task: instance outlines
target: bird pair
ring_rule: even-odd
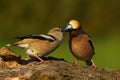
[[[81,26],[80,21],[76,20],[70,20],[70,21],[66,28],[64,29],[58,28],[54,28],[48,31],[48,34],[34,34],[26,36],[21,37],[17,37],[20,39],[21,39],[21,40],[13,44],[26,50],[26,53],[30,56],[35,57],[40,60],[41,63],[45,61],[40,57],[47,55],[53,51],[59,46],[63,39],[64,35],[65,32],[69,32],[70,37],[69,40],[69,46],[72,53],[78,60],[82,60],[85,61],[88,66],[96,67],[95,66],[95,65],[93,61],[92,62],[92,58],[94,54],[94,48],[90,38],[87,34],[87,33],[84,32]]]

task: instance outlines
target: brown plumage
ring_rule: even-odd
[[[79,60],[84,60],[88,66],[92,66],[95,67],[95,65],[93,61],[92,62],[92,58],[94,54],[94,48],[90,38],[87,33],[84,32],[81,26],[80,21],[76,20],[70,20],[70,21],[66,28],[65,29],[66,32],[69,32],[70,38],[69,39],[69,43],[70,49],[73,55]]]
[[[46,34],[34,34],[26,36],[18,37],[20,40],[21,38],[21,40],[13,44],[15,45],[24,49],[25,49],[26,52],[29,56],[38,58],[41,62],[45,61],[39,57],[41,57],[47,55],[53,51],[59,46],[63,39],[63,32],[61,28],[54,28],[50,30],[49,30],[48,34],[44,35]]]

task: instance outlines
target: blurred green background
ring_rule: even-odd
[[[93,58],[94,61],[98,67],[116,68],[120,69],[120,33],[120,1],[118,0],[51,0],[4,0],[0,0],[0,47],[3,47],[5,44],[10,43],[17,41],[18,40],[14,38],[17,36],[26,35],[34,33],[47,33],[48,30],[54,27],[65,27],[71,18],[72,19],[77,19],[81,20],[81,23],[84,29],[92,38],[92,40],[94,44],[96,54]],[[62,44],[61,45],[58,49],[53,52],[50,56],[58,57],[59,58],[63,58],[69,61],[75,61],[76,59],[72,55],[69,50],[68,43],[68,34],[66,34]],[[25,54],[21,49],[14,47],[10,47],[11,49],[20,54],[25,56]],[[84,62],[80,61],[80,65],[85,65]]]

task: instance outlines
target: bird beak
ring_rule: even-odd
[[[60,28],[60,32],[64,32],[64,29]]]
[[[65,27],[64,32],[68,32],[72,30],[72,25],[70,24],[68,24],[66,28]]]
[[[66,31],[62,28],[61,28],[58,30],[64,34],[65,32]]]

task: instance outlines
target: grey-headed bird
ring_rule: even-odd
[[[87,33],[82,30],[84,29],[82,29],[80,21],[76,20],[70,20],[70,22],[69,23],[65,29],[66,32],[69,32],[69,37],[70,35],[69,42],[69,46],[72,53],[77,59],[77,60],[81,60],[85,61],[88,66],[96,67],[92,59],[93,55],[95,54],[93,45],[91,40]]]
[[[40,64],[41,63],[45,61],[40,57],[46,56],[44,55],[47,55],[53,51],[59,46],[63,39],[64,35],[64,33],[62,29],[60,28],[51,28],[53,29],[49,30],[47,34],[34,34],[25,36],[17,37],[21,40],[13,44],[14,45],[19,47],[25,49],[26,53],[27,54],[32,57],[35,57],[40,60]]]

